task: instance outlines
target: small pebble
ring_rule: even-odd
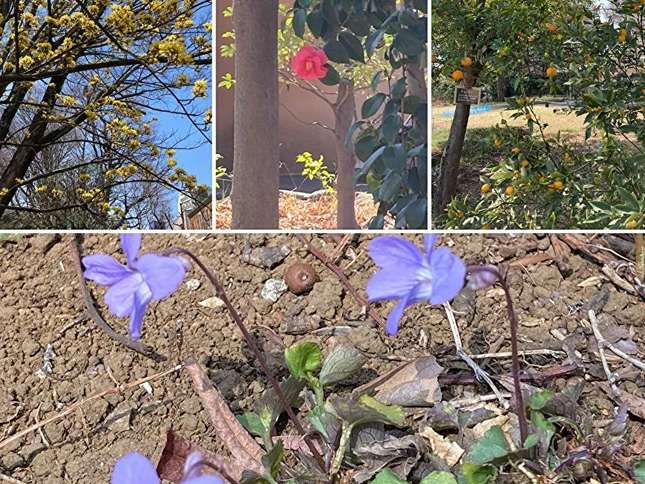
[[[270,301],[274,303],[278,300],[283,293],[287,291],[288,287],[284,280],[280,279],[270,279],[265,282],[261,293],[261,297],[266,300]]]

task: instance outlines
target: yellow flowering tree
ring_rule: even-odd
[[[190,126],[191,148],[196,135],[204,143],[210,143],[210,114],[205,107],[211,63],[210,2],[206,0],[114,0],[24,0],[9,2],[0,14],[1,41],[0,82],[0,225],[23,226],[34,223],[55,224],[69,219],[74,228],[134,226],[168,224],[165,220],[151,222],[148,215],[155,212],[142,207],[153,207],[163,194],[173,190],[198,200],[209,188],[198,185],[195,177],[178,167],[174,158],[165,153],[166,149],[187,147],[188,133],[168,133],[163,120],[181,116],[186,126]],[[71,212],[90,214],[86,217],[66,217]]]

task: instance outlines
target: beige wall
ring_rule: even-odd
[[[288,87],[282,83],[280,90],[280,154],[282,162],[286,165],[281,171],[298,172],[302,169],[295,164],[295,157],[304,151],[310,151],[316,156],[322,153],[331,164],[335,159],[334,137],[331,132],[320,127],[310,125],[315,121],[333,128],[333,114],[328,105],[314,95],[297,87]],[[230,170],[233,162],[233,121],[234,111],[233,90],[218,88],[216,102],[216,140],[217,152],[224,157],[219,163]],[[217,0],[216,4],[217,14],[216,23],[218,43],[222,32],[232,31],[232,19],[223,17],[221,13],[225,7],[231,6],[232,0]],[[217,82],[226,71],[234,74],[234,60],[220,57],[218,47],[216,60]],[[337,88],[323,86],[326,92],[335,93]],[[357,102],[357,106],[361,107],[362,97]],[[296,120],[289,112],[293,113],[300,121]],[[330,100],[335,100],[335,95],[331,95]],[[287,3],[293,0],[282,0]]]

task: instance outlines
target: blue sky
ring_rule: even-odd
[[[197,177],[198,183],[205,184],[212,188],[212,147],[185,116],[179,114],[161,113],[150,113],[157,117],[157,130],[163,138],[167,137],[177,144],[175,158],[178,162],[178,166],[184,169],[189,173]],[[197,99],[189,109],[193,112],[203,112],[211,106],[211,93],[210,88],[206,97]],[[177,199],[178,195],[177,191],[170,191],[169,196],[174,213],[176,216]],[[186,98],[192,96],[190,86],[174,92],[181,98]],[[166,102],[165,109],[171,106],[176,110],[176,103]],[[205,134],[212,140],[211,131]]]

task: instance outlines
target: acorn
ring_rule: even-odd
[[[303,263],[295,263],[288,268],[285,273],[284,279],[290,291],[294,294],[299,295],[310,291],[318,280],[317,273],[311,265]]]

